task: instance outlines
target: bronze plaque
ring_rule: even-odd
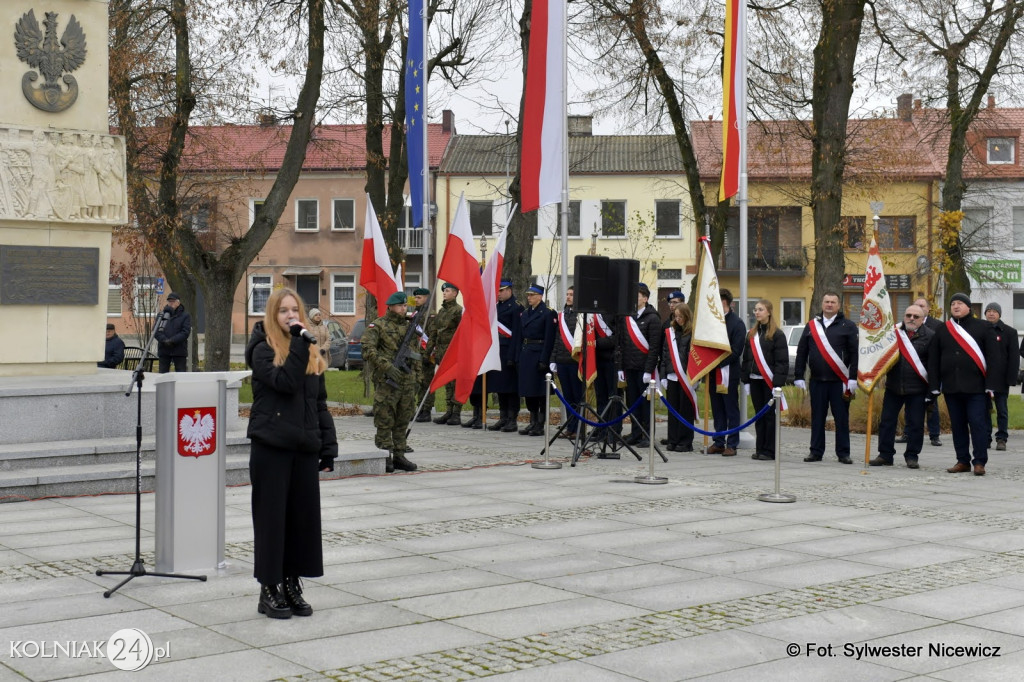
[[[0,245],[0,305],[98,305],[98,299],[99,248],[27,246]]]

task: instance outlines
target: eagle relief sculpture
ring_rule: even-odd
[[[57,12],[45,12],[45,37],[31,8],[17,23],[14,35],[18,58],[43,75],[44,81],[38,88],[32,86],[40,76],[35,70],[23,74],[22,83],[23,93],[30,103],[37,108],[52,113],[64,111],[74,104],[78,95],[78,85],[76,80],[69,72],[76,70],[84,63],[86,56],[86,42],[85,35],[77,19],[72,15],[58,43],[57,34]],[[63,81],[65,88],[57,81]]]

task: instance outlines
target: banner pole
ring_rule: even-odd
[[[867,411],[866,436],[864,459],[865,470],[861,472],[866,474],[869,465],[871,441],[872,429],[872,418],[873,402],[872,398],[874,385],[872,383],[872,390],[867,393],[868,404]]]

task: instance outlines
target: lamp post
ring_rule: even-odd
[[[486,234],[482,233],[480,237],[480,245],[481,257],[480,266],[484,267],[486,263],[487,239]]]

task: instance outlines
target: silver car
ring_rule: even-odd
[[[802,324],[800,325],[784,325],[781,328],[787,339],[789,360],[789,374],[786,383],[792,383],[796,380],[795,373],[795,369],[797,349],[800,339],[802,336],[806,325]]]

